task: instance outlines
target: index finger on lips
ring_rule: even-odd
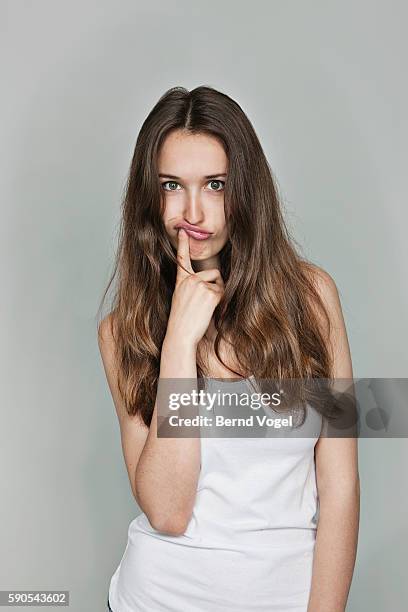
[[[188,276],[189,276],[189,273],[193,273],[194,271],[192,267],[190,257],[189,242],[189,238],[187,233],[181,227],[178,231],[177,260],[178,260],[177,271],[177,282],[179,282]]]

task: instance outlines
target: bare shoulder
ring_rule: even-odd
[[[110,313],[101,320],[98,326],[98,343],[101,350],[105,351],[109,348],[111,349],[115,347],[115,330],[114,317],[113,313]]]
[[[339,302],[339,292],[336,284],[332,276],[325,270],[315,264],[311,264],[309,263],[307,267],[311,278],[320,296],[326,303],[334,305]]]
[[[338,324],[340,318],[342,318],[342,311],[339,292],[336,284],[332,276],[325,270],[317,265],[308,263],[307,268],[307,273],[324,305],[329,316],[331,324],[336,325]],[[324,321],[322,317],[322,323]]]
[[[120,394],[118,380],[119,370],[116,347],[117,341],[116,327],[115,322],[114,315],[111,313],[99,322],[98,331],[98,343],[101,356],[106,377],[119,420],[122,429],[124,424],[131,421],[132,423],[141,424],[141,421],[138,416],[131,417],[128,413],[125,407],[124,402]]]
[[[98,324],[98,343],[107,381],[112,395],[119,419],[122,422],[125,416],[125,410],[119,394],[118,383],[118,369],[116,355],[116,346],[114,322],[114,318],[111,312]]]
[[[118,371],[116,355],[116,346],[114,320],[112,313],[110,313],[99,323],[98,330],[98,343],[101,356],[107,380],[115,402],[115,405],[118,409],[118,396],[117,379]],[[122,416],[122,410],[120,410],[117,416]]]
[[[329,321],[329,327],[326,319],[320,313],[316,313],[321,324],[323,333],[329,344],[332,351],[334,370],[333,375],[337,378],[352,378],[352,368],[350,350],[339,291],[335,281],[331,275],[324,269],[314,264],[308,267],[314,285],[322,301],[327,313]]]

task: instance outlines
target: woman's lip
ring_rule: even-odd
[[[195,239],[200,240],[205,240],[209,238],[211,234],[203,232],[195,231],[193,231],[184,227],[182,228],[178,228],[180,229],[184,229],[185,232],[190,236]]]
[[[184,229],[189,236],[198,240],[204,240],[210,237],[211,233],[212,232],[207,232],[204,230],[196,229],[192,226],[188,226],[188,225],[184,223],[180,223],[180,224],[176,226],[176,229]]]

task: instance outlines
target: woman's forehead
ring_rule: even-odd
[[[169,134],[164,141],[160,149],[158,157],[158,165],[159,173],[168,177],[177,177],[185,179],[194,179],[217,176],[227,172],[228,160],[223,147],[216,137],[205,134],[190,134],[178,131]]]

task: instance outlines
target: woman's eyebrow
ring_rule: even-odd
[[[171,174],[163,173],[159,173],[159,177],[162,178],[169,178],[177,180],[181,180],[181,177],[176,176]],[[219,173],[215,174],[204,176],[205,179],[212,179],[218,177],[227,177],[226,173]]]

